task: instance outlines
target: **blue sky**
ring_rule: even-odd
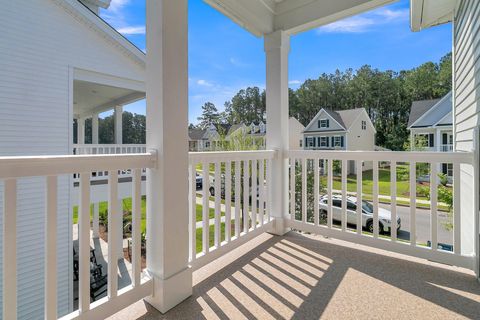
[[[409,26],[409,0],[402,0],[394,4],[297,35],[292,36],[289,71],[290,86],[295,89],[307,78],[317,78],[321,73],[350,68],[356,69],[365,64],[384,70],[388,69],[395,70],[410,69],[428,61],[438,61],[442,56],[451,51],[451,25],[447,24],[416,33],[411,32]],[[263,39],[255,37],[200,0],[189,0],[189,121],[195,123],[201,112],[201,106],[208,101],[213,102],[219,110],[223,110],[224,102],[230,99],[239,90],[248,86],[265,87],[265,55],[263,49]],[[110,8],[101,12],[101,16],[141,49],[145,50],[145,2],[141,0],[112,0]],[[126,110],[139,113],[145,113],[145,103],[142,101],[126,107]]]

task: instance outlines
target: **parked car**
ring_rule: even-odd
[[[362,201],[362,227],[368,231],[373,233],[373,205],[366,201]],[[379,226],[379,233],[385,232],[386,233],[391,231],[391,212],[382,208],[378,208]],[[357,197],[347,197],[347,224],[357,225]],[[341,221],[342,207],[342,196],[333,196],[332,208],[333,214],[332,219],[335,221]],[[324,196],[319,200],[320,213],[320,221],[326,221],[328,209],[328,196]],[[397,221],[397,231],[400,230],[401,224],[401,220],[398,216]]]
[[[196,190],[201,190],[203,186],[203,179],[202,175],[200,175],[197,171],[196,173]]]

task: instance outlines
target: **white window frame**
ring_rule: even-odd
[[[341,140],[341,136],[334,136],[334,146],[332,147],[342,147],[341,142],[342,138]]]
[[[363,119],[361,123],[362,129],[362,130],[366,130],[367,124],[368,123],[364,120]]]
[[[329,119],[326,118],[318,120],[320,121],[320,128],[329,128]]]
[[[314,147],[314,137],[307,137],[306,140],[306,147]]]
[[[330,137],[325,136],[321,136],[320,139],[320,147],[327,147],[327,139]]]

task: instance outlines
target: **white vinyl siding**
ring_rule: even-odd
[[[72,119],[70,100],[71,68],[78,68],[140,81],[144,80],[144,68],[105,39],[98,33],[62,8],[54,0],[17,0],[1,2],[0,24],[3,28],[0,45],[0,155],[28,155],[71,154],[71,133]],[[18,270],[18,319],[43,319],[44,286],[44,178],[20,179],[18,186]],[[69,205],[69,178],[64,177],[59,182],[58,255],[58,297],[59,316],[68,312],[72,301],[72,284],[71,245],[72,229]],[[0,181],[0,200],[3,196],[3,187]],[[74,1],[64,0],[75,5],[80,5]],[[0,315],[2,297],[0,292]]]
[[[474,135],[480,123],[480,53],[480,1],[466,0],[461,2],[455,15],[454,24],[454,49],[453,57],[454,79],[454,121],[455,151],[470,151],[474,149]],[[473,195],[472,183],[473,171],[470,166],[461,166],[461,196],[462,210],[461,215],[462,235],[466,235],[462,239],[462,254],[473,254],[473,241],[467,235],[474,234],[474,203],[471,199]]]

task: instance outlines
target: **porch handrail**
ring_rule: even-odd
[[[141,188],[142,170],[146,168],[154,168],[158,160],[155,152],[138,154],[104,155],[65,155],[0,157],[0,180],[3,184],[3,219],[4,231],[2,236],[3,256],[3,311],[9,318],[16,319],[17,311],[17,201],[18,195],[17,180],[28,177],[44,177],[45,185],[45,254],[45,319],[57,318],[57,240],[58,202],[60,186],[59,176],[79,173],[78,187],[80,200],[78,209],[79,275],[79,309],[61,319],[105,318],[136,301],[153,294],[153,282],[147,274],[142,276],[141,263]],[[108,248],[107,297],[90,303],[90,224],[91,184],[90,177],[92,171],[108,171],[108,219],[110,228],[108,234]],[[121,217],[118,199],[119,171],[130,170],[132,178],[131,188],[132,208],[132,284],[118,291],[118,258],[119,244],[115,240],[121,237],[122,230],[112,226],[121,226]]]

